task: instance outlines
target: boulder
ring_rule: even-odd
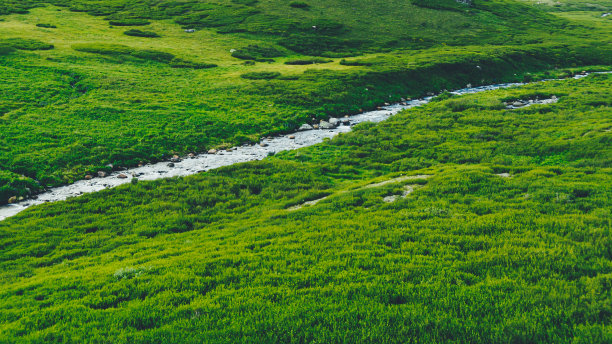
[[[514,101],[512,105],[515,107],[519,107],[525,105],[521,102],[517,101],[515,103]]]
[[[172,162],[180,162],[181,160],[179,156],[178,155],[174,155],[170,160]]]
[[[329,123],[335,126],[338,126],[340,124],[340,120],[338,118],[334,118],[332,117],[329,119]]]
[[[98,177],[103,178],[105,178],[108,174],[104,171],[98,171],[97,173]]]
[[[312,128],[313,126],[313,129],[319,129],[319,125],[317,124],[313,124]]]
[[[168,163],[167,166],[173,168],[171,167],[175,167],[175,164],[171,162],[172,163]]]
[[[297,138],[293,135],[290,135],[288,138],[293,140],[293,139]]]
[[[303,131],[312,130],[313,128],[314,127],[308,124],[303,124],[303,125],[299,127],[298,131]]]
[[[91,175],[86,175],[85,178],[85,180],[89,180],[93,179],[93,176]]]
[[[17,202],[17,198],[16,196],[12,196],[14,197],[10,197],[8,200],[8,203],[11,204],[15,203]]]
[[[260,146],[262,147],[266,147],[269,145],[266,143],[262,143],[264,142],[260,143]]]
[[[117,177],[117,178],[122,179],[127,179],[128,177],[127,175],[123,174],[119,174]]]
[[[336,128],[336,125],[334,125],[326,121],[321,121],[319,125],[320,128],[323,129],[332,129]]]
[[[189,158],[193,159],[197,156],[193,153],[189,153],[188,156]]]
[[[342,124],[347,126],[351,124],[350,120],[347,118],[348,119],[344,119],[342,122]]]
[[[208,154],[216,154],[217,152],[217,150],[215,149],[210,149],[208,152]]]

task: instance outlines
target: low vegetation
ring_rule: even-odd
[[[406,111],[378,125],[363,123],[347,133],[317,146],[278,154],[259,162],[240,164],[185,178],[140,182],[58,203],[39,206],[0,223],[1,270],[3,280],[0,337],[9,342],[45,342],[184,343],[373,342],[404,343],[414,339],[422,343],[477,342],[609,343],[610,259],[611,147],[609,143],[611,74],[601,74],[578,80],[557,81],[441,100],[427,106]],[[559,95],[559,103],[509,110],[502,105],[506,99],[524,99],[534,95]],[[408,185],[415,191],[390,203],[384,201],[388,196],[401,195]],[[323,198],[320,202],[291,211],[297,205]]]
[[[142,37],[151,38],[155,38],[160,37],[160,35],[154,32],[150,31],[143,31],[136,29],[130,29],[132,30],[125,31],[124,34],[129,36]]]

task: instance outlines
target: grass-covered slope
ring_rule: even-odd
[[[0,338],[3,342],[224,343],[404,343],[475,342],[498,343],[608,343],[611,339],[610,310],[612,274],[610,200],[612,193],[611,97],[612,75],[608,74],[446,99],[398,115],[378,125],[364,124],[330,141],[303,150],[281,153],[265,160],[228,167],[187,178],[140,182],[67,201],[35,207],[0,223],[0,274],[3,287],[0,293]],[[503,103],[521,99],[549,98],[555,95],[559,103],[507,110]]]
[[[168,1],[84,0],[16,1],[0,0],[0,56],[0,169],[31,185],[0,181],[0,205],[13,197],[26,197],[44,187],[73,182],[112,164],[117,167],[164,159],[169,156],[256,140],[262,135],[288,131],[309,120],[357,112],[386,102],[441,89],[501,80],[522,79],[525,71],[593,64],[611,64],[612,55],[606,41],[609,26],[588,27],[510,0],[476,1],[469,7],[450,0],[440,0],[433,7],[421,1],[307,1],[307,8],[284,1]],[[291,61],[313,59],[305,55],[322,55],[333,62],[322,64],[295,64]],[[134,31],[153,33],[161,37],[125,35]],[[366,66],[351,60],[367,59]],[[273,81],[260,77],[274,76]],[[186,28],[198,30],[190,34]],[[479,64],[488,66],[480,71]]]

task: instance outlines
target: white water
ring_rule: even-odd
[[[169,162],[161,162],[121,171],[115,172],[104,178],[99,178],[78,181],[73,184],[55,188],[43,193],[39,194],[37,199],[30,199],[15,204],[11,204],[0,207],[0,221],[15,215],[29,207],[43,203],[61,201],[87,193],[94,192],[128,183],[134,178],[141,180],[153,180],[163,178],[186,176],[220,167],[238,163],[263,159],[271,154],[286,150],[291,150],[313,145],[321,142],[326,138],[331,138],[340,133],[351,131],[351,126],[341,125],[334,129],[326,130],[318,129],[298,132],[261,141],[268,145],[264,147],[258,145],[248,145],[237,147],[230,151],[222,151],[215,154],[201,154],[191,158],[186,157],[180,162],[174,163],[174,167],[168,167]],[[362,113],[349,118],[351,125],[364,122],[380,122],[405,109],[427,104],[433,97],[426,98],[399,103],[384,107],[380,110]],[[456,95],[468,94],[524,85],[523,83],[507,83],[466,88],[450,92]],[[117,178],[122,173],[129,177],[125,179]],[[587,75],[577,75],[576,79],[581,78]],[[289,136],[296,136],[290,140]]]

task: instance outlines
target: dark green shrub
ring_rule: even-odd
[[[449,10],[454,11],[465,10],[467,6],[471,5],[472,0],[464,0],[464,3],[460,3],[455,0],[411,0],[412,4],[420,7],[433,9],[440,10]]]
[[[109,24],[115,26],[143,26],[150,25],[150,22],[146,20],[140,19],[123,19],[119,20],[113,20],[109,21]]]
[[[342,39],[331,36],[327,36],[311,34],[292,35],[279,41],[280,45],[294,51],[304,55],[317,56],[327,56],[331,57],[338,56],[352,56],[358,54],[359,50],[364,46],[365,42],[363,41]]]
[[[252,6],[258,3],[258,0],[232,0],[232,2],[236,4],[248,6]]]
[[[36,25],[37,27],[46,28],[57,28],[57,26],[51,24],[47,24],[41,23]]]
[[[0,56],[8,55],[9,54],[16,51],[16,49],[10,46],[6,45],[0,45]]]
[[[204,69],[217,67],[217,65],[215,64],[200,63],[181,59],[179,58],[174,58],[174,59],[170,61],[169,65],[174,68],[181,68],[200,69]]]
[[[303,59],[289,60],[285,62],[285,64],[290,65],[300,65],[319,64],[323,64],[333,62],[333,60],[326,59],[322,58],[310,58],[308,59]]]
[[[241,75],[241,77],[245,79],[256,80],[268,80],[277,78],[281,76],[281,73],[277,72],[249,72],[251,73],[246,73]]]
[[[351,66],[370,66],[374,64],[371,62],[367,62],[360,60],[348,61],[344,59],[342,59],[339,63],[340,65]]]
[[[295,8],[304,9],[306,10],[310,8],[310,5],[304,2],[300,1],[294,1],[289,3],[289,6]]]
[[[240,49],[238,49],[232,53],[232,57],[233,57],[245,60],[255,60],[263,62],[267,62],[271,60],[269,59],[275,57],[280,57],[286,55],[282,51],[276,48],[271,46],[250,45]]]
[[[36,40],[32,39],[13,38],[4,39],[0,40],[0,45],[7,46],[20,50],[27,50],[31,51],[38,50],[49,50],[54,48],[53,45]]]
[[[154,38],[159,37],[161,36],[156,33],[151,31],[143,31],[136,29],[130,29],[132,30],[125,31],[124,34],[130,36],[141,37]]]
[[[118,57],[123,56],[131,56],[146,60],[168,63],[176,57],[173,54],[154,50],[139,50],[123,45],[115,44],[84,43],[86,44],[76,44],[71,47],[75,50],[85,52]]]

